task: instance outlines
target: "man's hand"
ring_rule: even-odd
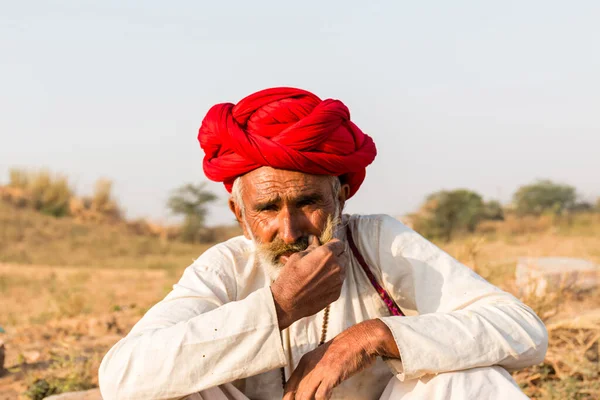
[[[330,341],[303,356],[290,378],[285,387],[284,400],[296,400],[329,399],[334,388],[354,374],[372,365],[377,356],[400,357],[393,337],[386,325],[379,320],[369,320],[351,327]]]
[[[272,285],[271,289],[275,303],[280,329],[284,329],[299,319],[315,314],[339,298],[345,275],[345,269],[339,262],[338,257],[344,252],[344,245],[341,241],[334,239],[320,247],[317,237],[312,236],[307,250],[291,255],[282,269],[278,278]]]

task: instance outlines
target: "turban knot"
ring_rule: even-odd
[[[292,88],[273,88],[257,92],[245,98],[235,105],[230,103],[217,104],[208,111],[199,130],[198,139],[205,154],[203,165],[206,176],[211,180],[224,183],[227,190],[231,191],[233,181],[238,177],[262,166],[268,166],[278,169],[292,170],[310,174],[337,176],[350,186],[350,197],[356,192],[365,178],[365,168],[375,159],[376,149],[373,140],[350,121],[349,109],[340,101],[331,99],[322,100],[310,92]]]

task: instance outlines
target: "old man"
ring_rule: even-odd
[[[376,154],[375,142],[351,121],[348,108],[339,100],[322,100],[308,91],[290,88],[272,88],[250,95],[236,104],[216,104],[204,118],[198,137],[205,154],[203,167],[207,178],[224,183],[231,196],[229,204],[245,234],[210,248],[193,263],[165,299],[153,307],[122,341],[118,342],[105,357],[99,370],[101,392],[105,399],[378,399],[515,399],[526,398],[507,372],[543,361],[547,346],[547,331],[533,311],[512,296],[496,288],[400,222],[386,215],[342,215],[344,205],[359,189]]]

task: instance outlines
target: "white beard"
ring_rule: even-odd
[[[281,271],[284,266],[282,263],[273,261],[268,257],[260,252],[255,250],[255,261],[261,269],[265,271],[269,277],[272,283],[279,277]],[[259,243],[253,234],[248,223],[243,216],[244,225],[245,223],[246,230],[250,236],[254,244],[256,249],[258,249]],[[338,227],[334,227],[334,231],[333,238],[339,238],[339,231]],[[336,208],[333,215],[339,215],[340,206],[336,203]]]
[[[275,263],[267,259],[261,255],[257,253],[257,260],[261,269],[263,269],[267,274],[273,283],[279,276],[282,269],[284,265],[280,263]]]
[[[259,268],[266,272],[270,279],[272,283],[278,278],[282,268],[284,265],[280,263],[276,263],[272,261],[267,257],[256,249],[254,253],[255,257],[255,264],[257,264]],[[250,236],[252,241],[257,249],[259,244],[255,237],[250,229],[249,225],[244,217],[244,223],[246,226],[246,230]]]

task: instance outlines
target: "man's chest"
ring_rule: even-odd
[[[330,305],[328,316],[322,311],[312,316],[299,320],[281,333],[282,344],[288,363],[284,370],[286,379],[288,379],[303,355],[317,348],[322,337],[329,341],[349,327],[366,320],[390,315],[387,308],[359,266],[353,264],[347,270],[346,279],[339,299]],[[366,370],[353,376],[336,388],[332,398],[336,399],[378,399],[392,375],[391,371],[384,362],[378,359],[376,363]],[[282,379],[280,370],[274,370],[248,378],[236,384],[250,399],[262,399],[281,398],[282,390]]]

